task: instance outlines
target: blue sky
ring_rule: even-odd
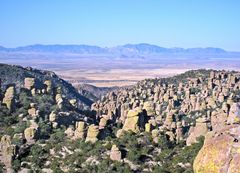
[[[0,45],[8,47],[13,47],[34,44],[86,44],[103,46],[114,46],[129,43],[150,43],[165,47],[182,47],[186,48],[193,47],[220,47],[227,50],[240,51],[240,0],[0,0]]]

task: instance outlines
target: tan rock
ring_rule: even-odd
[[[227,113],[226,113],[219,111],[213,111],[212,114],[211,118],[211,122],[212,130],[216,131],[222,129],[225,125],[226,127],[227,119]]]
[[[99,131],[99,127],[95,125],[90,125],[88,128],[87,137],[86,138],[86,142],[90,142],[94,143],[98,140],[97,136],[98,138]]]
[[[5,145],[6,146],[10,146],[11,144],[11,136],[7,135],[3,135],[1,138],[0,147],[0,151],[4,150]]]
[[[74,134],[74,131],[72,127],[68,127],[65,131],[64,133],[66,134],[68,138],[73,138]]]
[[[124,124],[123,126],[123,130],[128,131],[139,132],[139,129],[138,124],[139,118],[138,114],[139,114],[141,110],[139,108],[135,108],[137,109],[131,110],[129,111],[127,115],[127,119],[126,119]]]
[[[28,114],[33,117],[36,117],[37,116],[37,112],[36,108],[32,107],[33,108],[28,109]]]
[[[13,108],[14,104],[15,87],[13,86],[9,86],[11,87],[8,87],[5,93],[3,100],[3,104],[6,104],[7,108],[11,110]]]
[[[147,132],[151,132],[151,124],[150,123],[146,123],[145,126],[145,131]]]
[[[119,138],[123,135],[124,131],[123,129],[119,129],[116,134],[116,137]]]
[[[37,130],[35,128],[31,127],[27,128],[24,130],[24,136],[28,143],[34,143],[36,139],[36,134]]]
[[[107,124],[108,120],[109,119],[107,119],[103,117],[103,118],[100,119],[99,125],[99,129],[104,129]]]
[[[122,156],[121,152],[117,146],[115,145],[113,145],[111,149],[110,158],[111,160],[116,161],[120,161]]]
[[[179,142],[182,140],[183,140],[183,131],[182,122],[177,122],[176,136],[176,141]]]
[[[77,122],[76,123],[75,129],[76,128],[74,132],[74,138],[77,139],[84,139],[85,137],[85,122],[81,121]]]
[[[173,114],[174,113],[171,112],[167,113],[167,114],[166,118],[164,122],[164,127],[168,129],[171,129],[171,127],[173,120]]]
[[[48,93],[52,91],[52,81],[51,80],[47,80],[43,83],[46,85],[46,90]]]
[[[208,120],[205,118],[198,118],[196,121],[196,126],[191,128],[189,131],[190,133],[186,141],[187,146],[191,145],[192,144],[197,142],[197,138],[201,136],[205,136],[207,134],[208,130],[208,124],[207,126]]]
[[[72,106],[76,108],[77,106],[77,100],[76,99],[73,99],[69,100],[69,102]]]
[[[229,114],[227,121],[228,124],[240,123],[240,103],[233,103],[230,109]]]
[[[220,131],[216,133],[217,132],[209,132],[207,135],[202,148],[199,152],[197,156],[194,161],[193,167],[195,173],[203,173],[207,172],[216,173],[238,173],[239,171],[240,146],[239,140],[240,126],[229,126]]]
[[[53,111],[52,111],[49,116],[49,121],[51,122],[55,122],[57,119],[57,114]]]
[[[30,90],[34,88],[35,84],[35,78],[25,78],[24,83],[24,88],[25,88]]]
[[[154,116],[156,113],[154,107],[154,103],[150,101],[146,102],[145,102],[143,107],[144,111],[145,109],[147,114],[149,116]]]
[[[158,143],[159,130],[157,129],[153,129],[151,132],[151,133],[153,140],[154,143]]]
[[[16,155],[16,146],[11,144],[11,137],[9,135],[5,135],[3,136],[2,136],[0,144],[0,150],[1,156],[2,154],[1,160],[5,166],[7,170],[7,171],[11,172],[12,170],[12,163],[14,155]]]

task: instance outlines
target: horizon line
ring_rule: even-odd
[[[19,46],[9,47],[2,45],[0,45],[0,47],[8,49],[13,49],[25,47],[34,46],[90,46],[102,48],[114,48],[129,45],[139,45],[143,44],[152,46],[156,46],[161,48],[172,49],[179,49],[177,48],[184,49],[197,49],[195,48],[204,49],[213,48],[220,49],[227,52],[240,52],[240,50],[228,50],[220,47],[210,46],[206,46],[188,47],[177,47],[179,46],[167,47],[161,46],[157,44],[148,43],[144,42],[139,42],[141,43],[129,43],[121,44],[113,46],[101,46],[94,44],[68,44],[56,43],[48,44],[36,43],[30,44]]]

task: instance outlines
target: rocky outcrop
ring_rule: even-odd
[[[25,88],[29,90],[33,89],[35,86],[35,78],[28,78],[30,77],[24,79],[24,88]]]
[[[186,141],[186,143],[188,146],[192,144],[192,143],[196,143],[197,142],[197,138],[201,136],[205,136],[207,134],[208,130],[208,120],[205,118],[198,118],[196,121],[196,126],[189,130],[189,134],[190,134]]]
[[[66,134],[69,139],[70,137],[70,139],[74,137],[74,132],[73,127],[68,127],[65,131],[64,133]]]
[[[14,101],[15,91],[15,87],[13,86],[9,86],[11,87],[8,87],[5,93],[3,100],[3,104],[7,104],[6,105],[9,110],[12,110],[14,107]]]
[[[120,161],[122,157],[121,151],[119,149],[116,145],[113,145],[111,149],[110,155],[110,159],[114,161]]]
[[[46,85],[46,90],[49,94],[52,90],[52,81],[51,80],[47,80],[43,83]]]
[[[240,103],[233,103],[230,109],[229,114],[227,121],[228,124],[231,124],[240,123]]]
[[[28,114],[33,117],[36,117],[38,115],[36,107],[36,104],[34,103],[30,103],[30,108],[28,110]]]
[[[49,116],[49,121],[52,122],[56,122],[57,118],[57,114],[53,111],[52,111]]]
[[[143,108],[146,112],[148,116],[154,116],[156,114],[154,106],[154,103],[150,101],[146,102],[145,101]]]
[[[74,134],[74,139],[84,139],[85,137],[85,130],[86,126],[85,122],[81,121],[77,122],[76,122]]]
[[[197,173],[203,173],[207,172],[216,173],[237,173],[239,172],[240,150],[240,126],[238,125],[230,125],[217,132],[209,132],[206,136],[206,138],[204,142],[204,145],[198,154],[194,161],[193,168],[194,166],[194,172]]]
[[[2,154],[1,160],[4,164],[8,172],[12,172],[12,163],[13,159],[16,154],[16,146],[11,143],[11,137],[7,135],[3,135],[5,136],[2,136],[0,143],[0,150],[1,156]]]
[[[90,142],[94,143],[98,140],[99,128],[98,126],[94,125],[90,125],[88,128],[86,140],[86,142]]]
[[[28,127],[30,128],[26,128],[24,131],[24,136],[27,142],[30,143],[35,143],[35,142],[37,138],[37,130],[33,127]]]
[[[125,131],[132,131],[136,133],[137,132],[139,132],[139,125],[138,127],[139,121],[139,113],[141,113],[141,109],[139,108],[135,108],[134,110],[130,110],[127,115],[127,119],[125,121],[122,129]]]

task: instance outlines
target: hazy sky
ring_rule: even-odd
[[[113,46],[128,43],[150,43],[165,47],[220,47],[229,50],[240,51],[240,0],[0,0],[0,45],[8,47],[20,46],[39,43],[42,44],[86,44],[104,46]]]

